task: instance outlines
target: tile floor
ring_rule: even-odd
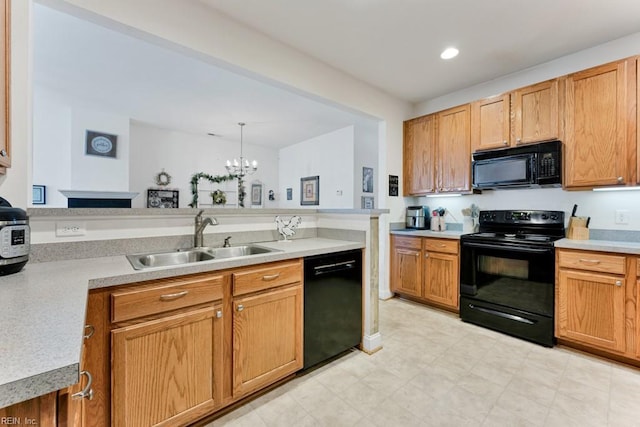
[[[372,355],[356,351],[298,378],[212,422],[208,427],[229,426],[259,427],[264,426],[290,427],[307,426],[379,426],[383,427],[406,426],[613,426],[617,427],[640,426],[640,370],[609,362],[563,348],[549,349],[462,322],[458,316],[402,300],[380,301],[381,329],[384,349]]]

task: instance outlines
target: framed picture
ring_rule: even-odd
[[[301,178],[301,205],[319,205],[319,176],[312,176],[310,177]]]
[[[179,191],[177,190],[147,189],[147,208],[179,208]]]
[[[373,193],[373,168],[367,167],[363,167],[362,191],[366,193]]]
[[[364,209],[374,209],[374,197],[372,196],[362,196],[361,199],[361,208]]]
[[[42,185],[33,185],[32,188],[32,203],[35,204],[46,204],[46,186]]]
[[[389,175],[389,196],[393,196],[397,197],[399,193],[399,177],[395,175]]]
[[[262,191],[263,187],[262,184],[257,183],[253,183],[252,185],[251,183],[251,205],[254,206],[261,206],[262,204]]]
[[[113,158],[116,158],[117,152],[117,135],[115,135],[99,132],[87,130],[86,133],[85,150],[85,154],[90,155]]]

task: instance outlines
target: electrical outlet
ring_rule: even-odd
[[[81,236],[86,234],[86,226],[85,222],[77,221],[65,221],[61,222],[56,222],[56,236],[60,237],[75,236]]]
[[[616,210],[615,213],[615,223],[618,224],[629,224],[631,215],[629,210]]]

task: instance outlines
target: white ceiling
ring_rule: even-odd
[[[351,125],[376,128],[377,122],[369,117],[359,116],[279,88],[252,79],[88,22],[36,3],[33,10],[34,28],[34,81],[37,87],[41,85],[59,92],[94,109],[128,116],[134,120],[165,128],[203,135],[212,132],[227,140],[238,141],[241,136],[237,122],[245,122],[244,143],[278,148],[297,143]]]
[[[565,55],[640,31],[640,0],[320,0],[199,0],[236,20],[400,98],[414,102],[426,100],[540,64]],[[439,59],[440,51],[452,44],[460,50],[460,56],[448,62]]]

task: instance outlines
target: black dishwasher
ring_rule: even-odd
[[[362,250],[352,250],[343,252],[307,257],[304,262],[304,370],[360,344],[362,335]]]

